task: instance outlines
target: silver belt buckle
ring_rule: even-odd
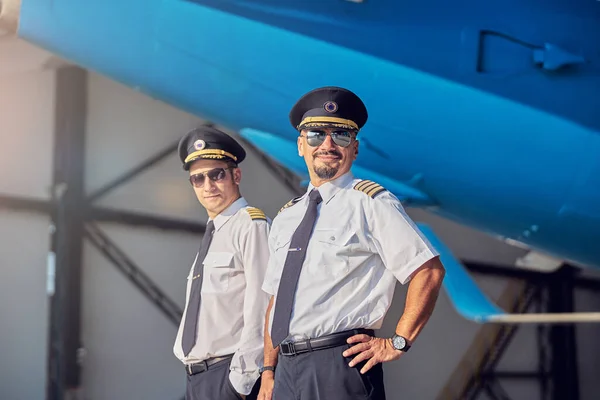
[[[296,354],[296,352],[295,347],[293,342],[291,342],[287,343],[287,344],[289,352],[288,356],[289,355],[295,356]]]

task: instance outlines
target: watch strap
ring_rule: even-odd
[[[263,372],[266,371],[271,371],[275,372],[276,367],[274,366],[264,366],[259,369],[259,373],[261,376]]]

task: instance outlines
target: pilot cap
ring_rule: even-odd
[[[192,163],[200,159],[214,159],[233,162],[237,165],[245,159],[246,153],[244,149],[235,139],[223,132],[215,128],[208,126],[203,126],[190,131],[181,138],[178,147],[178,152],[180,159],[183,164],[183,169],[187,171]]]
[[[290,122],[295,129],[299,130],[316,127],[335,127],[359,131],[367,121],[368,115],[366,107],[362,101],[356,94],[349,90],[344,88],[331,86],[314,89],[302,96],[292,108],[289,115]]]

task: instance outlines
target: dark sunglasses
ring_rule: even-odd
[[[211,181],[215,182],[223,180],[226,176],[226,171],[233,168],[216,168],[205,172],[192,175],[189,178],[190,182],[194,187],[199,188],[203,187],[205,181],[205,177],[208,177]]]
[[[330,134],[323,130],[311,130],[306,132],[306,139],[309,146],[314,147],[318,147],[325,141],[327,136],[330,135],[332,140],[336,145],[341,147],[345,147],[349,146],[354,138],[354,132],[347,130],[340,130],[332,131]]]

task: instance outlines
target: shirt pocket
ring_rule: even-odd
[[[292,237],[294,232],[292,231],[283,231],[278,234],[277,239],[274,245],[274,255],[278,265],[282,268],[286,260]]]
[[[233,260],[234,254],[227,252],[209,252],[206,256],[203,263],[204,267],[204,276],[202,290],[203,293],[212,293],[223,292],[228,290],[230,278],[233,273]]]
[[[337,277],[348,273],[350,269],[350,255],[355,249],[358,243],[358,238],[354,230],[346,228],[333,228],[329,229],[319,229],[314,231],[312,239],[318,246],[312,246],[311,255],[316,263],[318,268],[316,269],[318,273]]]

